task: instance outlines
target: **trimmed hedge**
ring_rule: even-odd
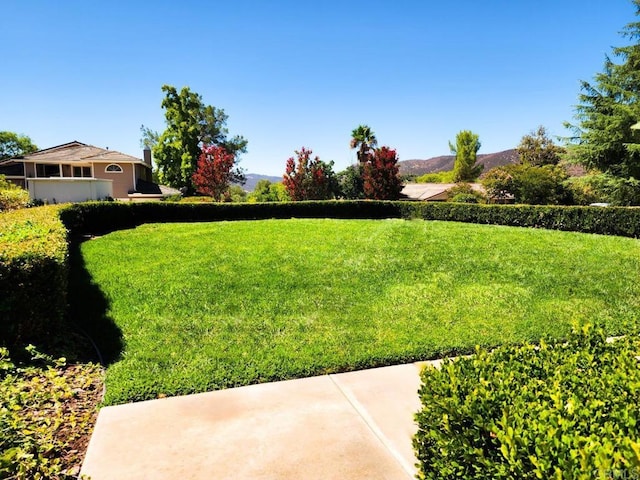
[[[375,201],[310,201],[301,202],[191,204],[158,202],[140,203],[101,202],[77,204],[63,208],[60,213],[63,223],[73,234],[98,234],[155,222],[185,222],[282,218],[328,218],[371,219],[394,218],[435,220],[541,228],[640,238],[640,208],[608,207],[501,205]]]
[[[416,418],[419,427],[413,441],[419,463],[419,479],[581,479],[638,478],[640,471],[640,372],[639,364],[640,342],[637,335],[608,343],[602,331],[586,327],[579,331],[575,331],[566,343],[501,347],[491,352],[479,349],[473,357],[445,361],[440,369],[426,368],[421,374],[423,383],[419,391],[422,407]]]
[[[407,202],[400,205],[403,218],[421,218],[427,220],[455,221],[472,223],[539,228],[631,237],[636,238],[640,237],[640,208],[618,207],[553,206],[521,205],[467,204],[443,203],[421,203]]]
[[[365,201],[309,201],[307,202],[235,203],[217,203],[211,204],[193,203],[148,202],[140,203],[103,203],[99,202],[76,204],[62,209],[60,215],[65,226],[74,234],[99,234],[121,229],[130,228],[146,223],[169,222],[206,222],[228,220],[251,220],[277,218],[328,218],[365,219],[401,218],[400,202]]]
[[[23,345],[28,343],[41,344],[51,337],[61,326],[66,307],[68,268],[68,252],[66,230],[57,215],[58,207],[50,206],[4,212],[0,217],[0,345],[9,346]]]

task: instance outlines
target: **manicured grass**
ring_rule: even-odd
[[[452,223],[396,220],[271,220],[186,224],[155,224],[118,232],[81,244],[85,266],[108,300],[108,315],[123,332],[124,346],[121,358],[107,369],[107,404],[204,391],[259,382],[424,359],[470,351],[477,343],[486,346],[567,335],[574,320],[602,323],[610,335],[624,331],[625,325],[640,319],[640,245],[638,240],[553,231]]]

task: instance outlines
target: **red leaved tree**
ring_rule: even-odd
[[[337,182],[333,170],[333,162],[324,162],[320,160],[318,156],[311,159],[312,150],[303,148],[299,151],[295,151],[297,159],[292,157],[287,160],[286,169],[283,179],[283,183],[286,189],[288,194],[293,201],[310,200],[318,200],[329,199],[333,197],[337,186]]]
[[[200,156],[197,163],[197,168],[192,177],[193,184],[199,193],[213,197],[216,201],[221,201],[225,200],[231,182],[238,183],[244,183],[245,179],[242,170],[235,165],[236,161],[235,156],[227,151],[222,147],[215,145],[206,145],[202,147]]]
[[[398,160],[395,150],[384,146],[374,150],[373,155],[369,155],[364,167],[364,190],[366,198],[380,200],[398,200],[402,188],[402,183],[398,175],[399,169],[397,164]]]

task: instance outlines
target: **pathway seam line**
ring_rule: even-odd
[[[392,443],[381,430],[366,409],[355,397],[351,392],[346,391],[335,381],[334,376],[340,374],[331,374],[328,375],[332,382],[341,393],[347,400],[369,428],[372,432],[397,461],[409,476],[409,478],[413,479],[415,474],[415,468],[411,465],[409,465],[403,457],[394,447]]]

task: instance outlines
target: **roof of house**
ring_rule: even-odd
[[[411,183],[405,185],[401,193],[405,195],[412,200],[419,200],[423,201],[434,200],[446,200],[447,196],[445,192],[456,185],[455,183]],[[477,191],[484,192],[482,185],[478,184],[471,184],[472,188]]]
[[[72,163],[76,162],[81,163],[93,162],[104,163],[136,163],[146,165],[143,160],[117,151],[105,149],[82,143],[77,141],[73,141],[65,144],[37,151],[31,154],[13,158],[8,161],[47,163]]]

